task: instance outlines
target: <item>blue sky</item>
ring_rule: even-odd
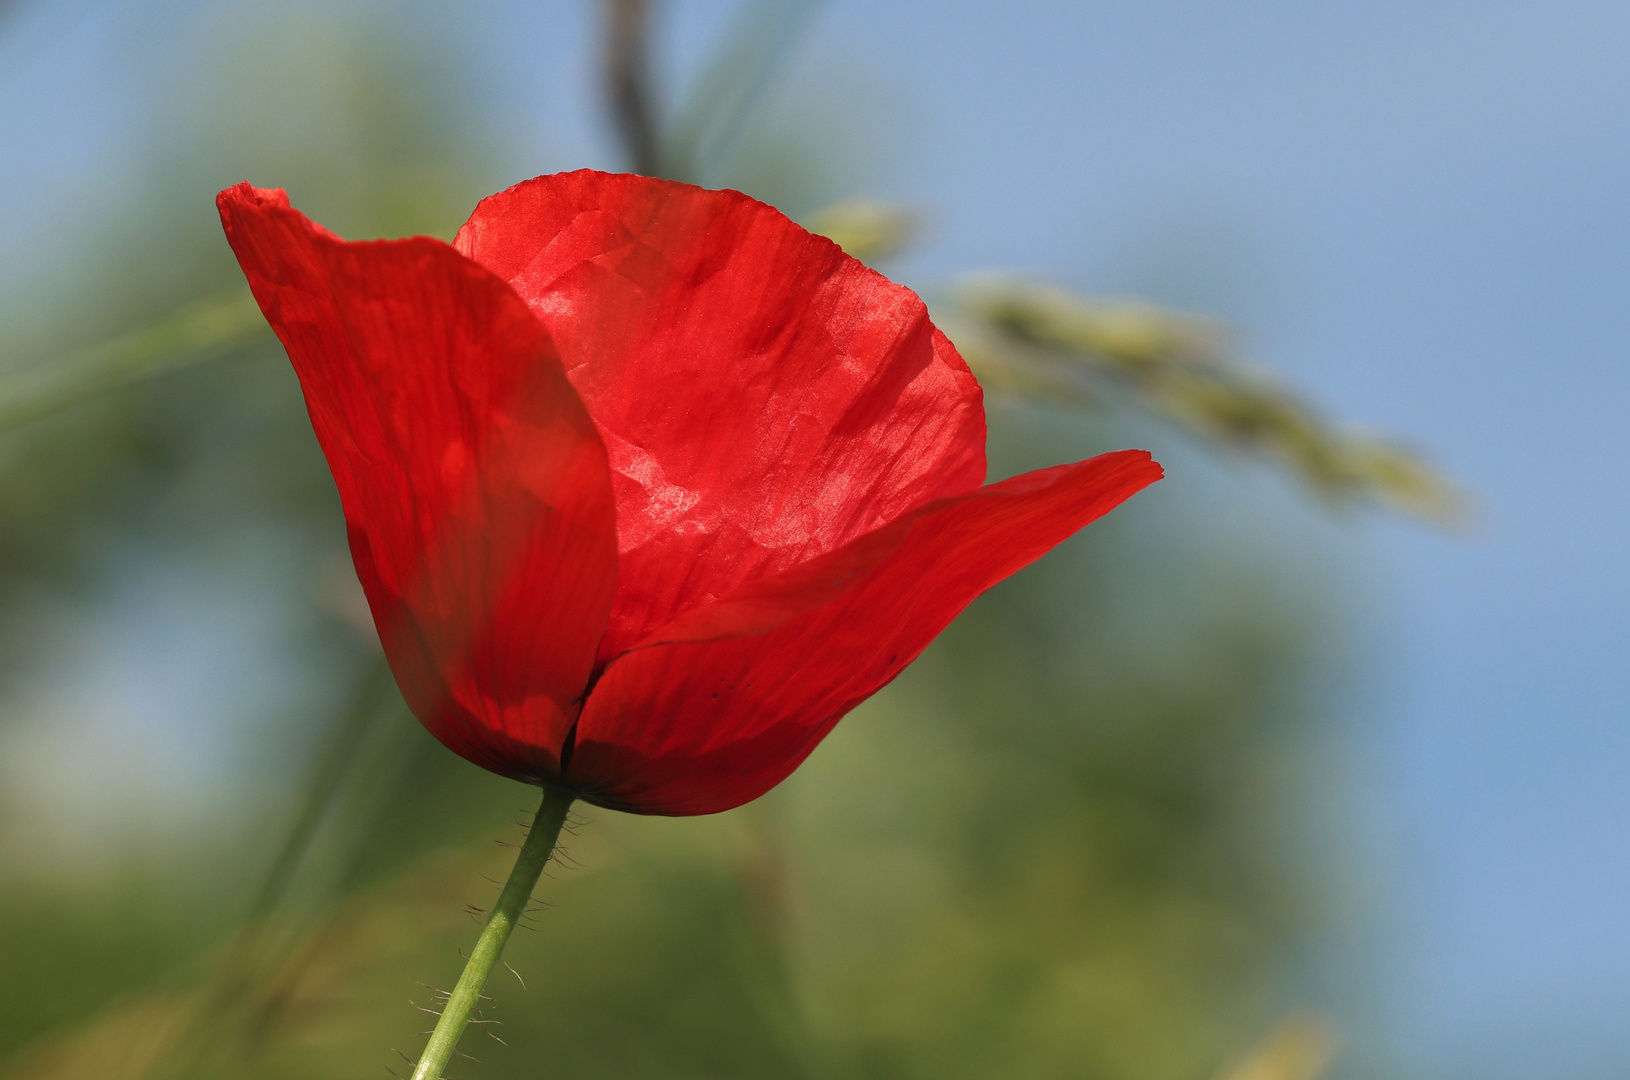
[[[1386,639],[1379,683],[1356,719],[1364,751],[1354,770],[1390,889],[1375,976],[1386,1011],[1369,1022],[1439,1075],[1596,1077],[1630,1068],[1630,723],[1630,567],[1623,552],[1630,510],[1630,7],[1614,3],[1464,2],[1268,3],[831,0],[816,12],[783,97],[857,85],[846,101],[889,159],[866,191],[924,208],[934,228],[901,273],[921,282],[989,266],[1030,269],[1092,291],[1148,294],[1233,320],[1250,354],[1344,417],[1410,435],[1482,498],[1482,523],[1462,539],[1376,520],[1354,525]],[[157,34],[208,4],[23,3],[0,46],[1,285],[17,284],[76,198],[111,200],[148,106],[120,49],[132,25]],[[488,60],[486,94],[537,140],[537,167],[617,164],[589,89],[587,4],[485,0],[467,6],[460,30]],[[664,23],[666,78],[682,83],[734,5],[678,2]]]

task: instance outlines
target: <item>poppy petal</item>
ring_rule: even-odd
[[[662,815],[719,812],[758,797],[790,773],[846,712],[894,678],[974,598],[1161,476],[1161,468],[1143,451],[1125,451],[1022,475],[962,496],[935,501],[845,548],[772,579],[756,582],[710,609],[687,614],[611,664],[593,690],[579,721],[567,779],[590,800],[617,809]]]
[[[579,708],[616,587],[615,514],[608,462],[598,433],[554,352],[547,331],[501,278],[431,237],[347,244],[289,207],[285,193],[242,185],[221,193],[218,203],[226,233],[261,307],[289,353],[341,496],[354,560],[393,671],[413,712],[450,748],[488,769],[524,780],[559,779],[560,752]]]
[[[936,498],[972,492],[984,480],[984,416],[980,388],[951,344],[933,327],[921,300],[767,206],[740,194],[648,178],[581,171],[530,180],[482,202],[453,243],[507,280],[552,332],[568,371],[605,438],[618,497],[619,592],[599,658],[603,664],[682,613],[732,593],[745,582],[780,572],[835,549]]]

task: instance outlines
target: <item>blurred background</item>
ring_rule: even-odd
[[[659,820],[588,810],[494,988],[458,1077],[918,1078],[1602,1080],[1630,1075],[1630,726],[1625,725],[1630,371],[1621,361],[1630,313],[1630,10],[1601,2],[1113,3],[809,0],[469,3],[8,0],[0,15],[0,1078],[403,1076],[471,940],[534,799],[434,745],[388,686],[348,562],[338,506],[286,361],[245,295],[213,210],[214,191],[240,180],[287,188],[296,205],[347,238],[452,233],[480,197],[538,173],[587,166],[659,173],[760,196],[922,292],[988,386],[993,477],[1130,445],[1153,449],[1169,478],[975,604],[905,676],[848,718],[790,781],[757,803],[715,818]]]

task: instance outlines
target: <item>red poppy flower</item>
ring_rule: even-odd
[[[263,311],[288,350],[340,493],[355,562],[391,667],[412,710],[445,745],[477,764],[519,780],[561,782],[599,805],[643,813],[700,814],[753,800],[788,775],[846,712],[894,678],[972,599],[1162,475],[1144,451],[1123,451],[986,485],[981,388],[917,297],[750,197],[665,181],[584,171],[533,179],[482,202],[451,245],[429,238],[347,243],[292,209],[284,192],[237,185],[217,199],[227,235]]]

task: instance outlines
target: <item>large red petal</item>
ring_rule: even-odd
[[[546,330],[501,279],[441,241],[427,238],[347,244],[290,208],[286,194],[243,185],[222,192],[218,202],[227,235],[261,307],[294,361],[316,432],[339,487],[354,559],[392,668],[414,713],[450,748],[488,769],[522,779],[558,779],[560,750],[579,708],[616,587],[615,516],[609,469],[601,439],[555,354]]]
[[[579,722],[567,780],[601,805],[643,813],[695,814],[721,811],[755,798],[789,775],[844,714],[895,677],[972,599],[1161,476],[1161,469],[1142,451],[1126,451],[1016,477],[962,496],[935,501],[843,549],[776,577],[753,583],[718,605],[688,614],[611,664],[591,694]]]
[[[570,376],[606,438],[617,494],[620,562],[618,596],[600,658],[605,662],[683,612],[729,594],[746,581],[776,573],[840,546],[933,499],[974,490],[984,479],[984,417],[979,387],[949,342],[932,327],[922,301],[768,207],[734,191],[711,191],[667,181],[584,171],[533,179],[482,202],[454,245],[507,279],[553,333]]]

